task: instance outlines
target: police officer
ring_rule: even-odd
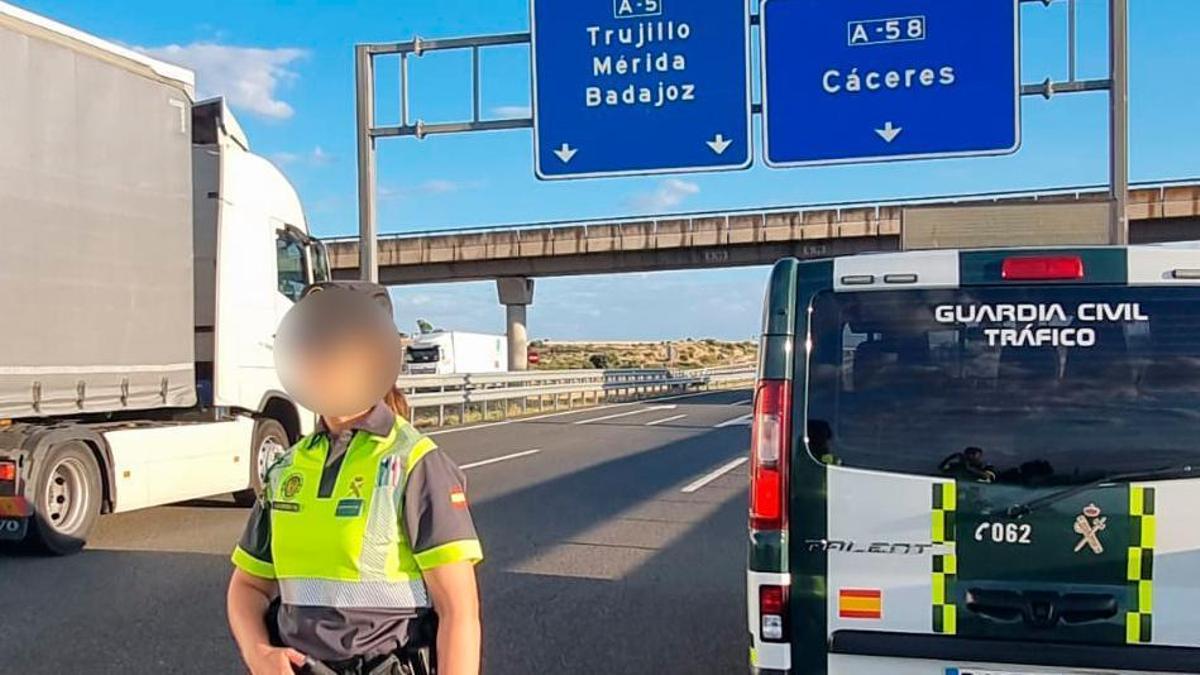
[[[995,468],[984,461],[984,450],[978,447],[972,446],[966,448],[961,452],[952,454],[944,459],[939,465],[939,469],[942,473],[954,476],[956,479],[979,482],[990,483],[995,481],[997,476]]]
[[[276,342],[276,359],[285,388],[301,403],[322,414],[316,432],[298,442],[267,471],[263,493],[231,558],[235,566],[227,596],[229,622],[243,659],[253,675],[288,675],[299,672],[369,675],[478,675],[480,659],[480,623],[474,566],[483,556],[469,510],[463,474],[446,455],[409,423],[402,394],[390,387],[399,368],[390,355],[400,351],[391,314],[363,292],[335,288],[302,299],[285,319]]]

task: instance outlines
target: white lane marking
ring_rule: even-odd
[[[680,491],[683,493],[693,493],[726,474],[748,461],[748,457],[740,457],[733,460],[686,486]]]
[[[533,449],[503,456],[476,462],[460,466],[460,469],[467,470],[518,458],[525,457],[540,453],[542,449]]]
[[[753,399],[747,399],[739,401],[738,401],[730,405],[738,406],[750,404],[753,402]]]
[[[626,403],[616,403],[571,410],[562,411],[495,422],[423,432],[426,436],[430,436],[469,431],[514,423],[520,423],[567,415],[593,412],[606,409],[670,400],[718,395],[726,392],[718,391],[706,391],[651,398],[636,402]]]
[[[681,419],[687,417],[687,414],[681,414],[670,417],[662,419],[652,421],[645,423],[645,426],[654,426]]]
[[[725,421],[715,425],[713,428],[723,428],[733,426],[750,426],[752,422],[753,413],[749,413],[738,417]]]
[[[574,425],[580,425],[635,415],[658,410],[672,410],[678,407],[673,404],[667,405],[651,406],[629,411],[594,418],[590,418],[573,422]]]

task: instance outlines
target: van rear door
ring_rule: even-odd
[[[795,275],[797,355],[791,372],[792,448],[785,480],[787,614],[783,624],[789,658],[768,664],[761,655],[777,653],[762,621],[751,625],[759,672],[937,674],[958,673],[1199,672],[1200,642],[1193,611],[1200,601],[1200,526],[1200,486],[1191,467],[1200,465],[1200,288],[1176,281],[1169,268],[1146,274],[1144,258],[1120,248],[1072,252],[937,252],[936,261],[907,254],[863,257],[810,272],[824,263],[800,263]],[[765,585],[762,548],[752,527],[751,593]],[[1188,253],[1191,268],[1200,268],[1200,255]],[[751,595],[751,616],[764,613]]]
[[[1114,250],[1095,255],[962,254],[959,288],[845,291],[817,295],[812,305],[805,419],[810,461],[823,459],[827,468],[827,560],[829,672],[928,672],[1006,664],[1031,668],[1107,668],[1151,672],[1193,672],[1200,663],[1200,632],[1195,631],[1196,570],[1200,570],[1200,529],[1191,524],[1200,505],[1200,486],[1186,470],[1154,481],[1104,479],[1200,464],[1197,430],[1200,391],[1200,288],[1179,286],[1135,287],[1106,274]]]

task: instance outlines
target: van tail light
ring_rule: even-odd
[[[759,587],[760,638],[765,641],[786,641],[787,637],[786,622],[788,599],[788,590],[786,586],[772,585],[764,585]]]
[[[1082,258],[1078,256],[1030,256],[1007,258],[1002,262],[1002,279],[1009,281],[1074,280],[1084,279],[1084,266]]]
[[[783,380],[762,380],[758,385],[755,396],[752,429],[751,452],[750,526],[754,530],[783,530],[786,525],[787,475],[791,428],[791,402],[790,383]]]
[[[9,461],[0,461],[0,482],[15,482],[16,478],[16,463]]]

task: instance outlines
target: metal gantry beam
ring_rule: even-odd
[[[1022,85],[1022,96],[1040,95],[1047,99],[1057,94],[1109,91],[1109,179],[1110,221],[1109,242],[1115,245],[1129,244],[1128,207],[1129,179],[1128,97],[1128,0],[1108,0],[1109,17],[1109,77],[1105,79],[1077,80],[1077,0],[1066,0],[1067,8],[1068,78],[1066,82],[1054,82],[1050,77],[1039,84]],[[1056,0],[1019,0],[1023,3],[1038,2],[1048,7]]]
[[[378,282],[378,243],[376,152],[377,139],[402,136],[421,138],[441,134],[533,128],[533,117],[508,119],[482,119],[481,49],[489,47],[529,44],[532,37],[527,32],[462,38],[427,40],[417,37],[407,42],[355,45],[358,178],[360,255],[360,275],[363,280]],[[470,49],[472,56],[472,119],[468,121],[428,124],[418,119],[414,124],[410,118],[409,56],[419,57],[427,52]],[[399,55],[400,101],[400,125],[377,126],[375,122],[376,86],[375,57],[388,55]]]

